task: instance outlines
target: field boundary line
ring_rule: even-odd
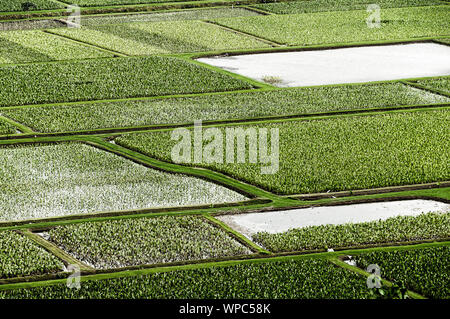
[[[225,75],[230,76],[235,79],[242,81],[248,84],[253,86],[254,88],[265,89],[263,88],[269,89],[273,89],[277,87],[261,82],[255,80],[236,73],[231,72],[221,68],[205,63],[199,61],[195,59],[192,59],[183,55],[174,55],[174,57],[192,64],[194,64]]]
[[[278,200],[279,196],[250,184],[234,179],[224,174],[208,169],[193,167],[189,167],[163,161],[153,158],[138,151],[123,146],[119,144],[112,144],[99,138],[92,139],[86,142],[86,143],[91,145],[137,162],[155,169],[171,173],[188,175],[207,180],[221,185],[245,195],[250,198],[257,198],[273,200]]]
[[[339,256],[383,250],[384,251],[397,250],[420,249],[430,247],[450,246],[450,242],[442,242],[438,243],[429,243],[405,246],[387,247],[352,250],[347,250],[336,252],[323,252],[308,254],[278,256],[270,255],[259,255],[252,258],[238,259],[233,259],[222,261],[210,262],[212,261],[201,262],[179,265],[172,265],[146,268],[122,270],[118,269],[112,272],[102,272],[95,274],[86,275],[81,277],[81,282],[93,280],[102,280],[118,278],[132,277],[175,271],[202,269],[212,267],[222,267],[233,266],[243,264],[253,264],[271,262],[291,261],[312,258],[319,258],[327,260],[331,262],[331,258]],[[49,286],[66,283],[66,279],[56,279],[51,280],[28,282],[24,282],[0,285],[0,291]]]
[[[291,195],[283,195],[292,199],[305,200],[307,201],[312,200],[327,199],[332,198],[355,197],[359,196],[383,194],[395,192],[410,191],[427,189],[440,188],[445,188],[450,187],[450,181],[443,181],[439,182],[434,182],[417,184],[394,186],[384,187],[368,189],[364,189],[344,191],[324,193],[299,194]]]
[[[214,21],[210,20],[201,20],[202,23],[213,25],[217,27],[228,31],[237,34],[252,38],[260,42],[268,44],[273,47],[278,47],[283,45],[283,44],[254,35],[250,33],[241,31],[233,28],[228,27]]]
[[[203,214],[202,215],[202,216],[213,224],[220,229],[221,229],[242,243],[253,251],[256,252],[263,254],[269,255],[272,253],[271,252],[258,245],[246,237],[241,233],[233,229],[226,224],[214,217],[207,213]]]
[[[352,266],[342,261],[337,257],[333,257],[329,259],[330,262],[339,267],[346,270],[363,276],[366,278],[371,275],[362,269],[358,267]],[[410,290],[407,290],[407,295],[415,299],[427,299],[427,298],[417,293]],[[383,285],[387,286],[388,287],[392,287],[394,284],[390,281],[386,279],[382,278],[380,278]]]
[[[124,53],[110,49],[97,45],[84,41],[72,38],[72,37],[66,35],[62,35],[51,31],[52,30],[46,29],[46,30],[42,30],[42,32],[56,36],[64,39],[70,41],[77,43],[81,45],[89,47],[94,48],[97,50],[105,52],[113,55],[112,59],[113,58],[118,56],[123,57],[127,57],[131,56]]]
[[[153,208],[139,210],[135,210],[112,212],[98,212],[94,213],[62,216],[19,221],[5,222],[0,222],[0,231],[28,229],[35,231],[44,231],[53,227],[79,223],[111,220],[130,219],[149,218],[163,216],[182,216],[208,214],[213,217],[218,216],[239,214],[268,212],[284,210],[299,209],[315,207],[328,207],[338,205],[345,205],[356,204],[364,202],[375,202],[418,199],[433,200],[439,201],[445,203],[450,203],[450,198],[441,197],[436,191],[440,189],[429,189],[422,190],[398,192],[391,194],[379,194],[362,196],[369,200],[363,201],[354,197],[321,200],[300,202],[301,201],[291,202],[274,201],[257,199],[244,202],[239,202],[234,205],[219,205],[212,207],[203,206],[189,207]],[[435,196],[429,195],[430,191],[435,192]],[[446,187],[443,191],[449,192],[450,188]]]
[[[284,45],[276,47],[268,48],[241,49],[231,50],[220,50],[204,52],[186,53],[180,53],[180,55],[188,55],[190,58],[195,59],[206,57],[210,57],[223,55],[232,56],[252,54],[258,54],[282,52],[299,52],[304,51],[327,50],[346,48],[352,48],[376,46],[385,46],[399,44],[407,44],[429,42],[433,42],[433,40],[444,38],[449,38],[450,34],[445,35],[439,35],[404,39],[384,40],[365,41],[357,42],[330,43],[326,43],[307,45]],[[390,80],[394,82],[399,80]]]
[[[260,122],[290,120],[304,120],[330,117],[331,118],[369,113],[384,113],[394,111],[405,111],[419,109],[434,108],[432,109],[450,107],[450,102],[444,103],[410,105],[386,107],[367,108],[363,109],[353,109],[335,111],[331,111],[315,113],[304,113],[288,115],[271,116],[263,117],[248,118],[224,120],[207,120],[202,122],[203,126],[214,127],[251,122]],[[57,136],[90,135],[114,136],[120,134],[146,132],[153,132],[164,131],[179,128],[190,128],[194,126],[194,122],[185,122],[187,123],[169,124],[155,124],[139,126],[122,127],[100,128],[91,129],[76,131],[41,132],[36,129],[26,132],[31,134],[11,135],[0,136],[0,141],[6,139],[16,139],[34,137],[53,137]]]
[[[30,239],[36,244],[61,260],[67,266],[73,264],[79,266],[81,271],[89,271],[95,269],[78,260],[65,251],[60,248],[56,245],[46,240],[37,234],[34,233],[27,229],[28,230],[20,230],[19,232]]]
[[[443,91],[426,86],[413,82],[412,82],[405,80],[406,81],[401,81],[405,84],[415,88],[430,92],[434,94],[440,95],[448,98],[450,97],[450,93],[447,93]]]
[[[0,115],[0,120],[1,120],[13,126],[17,129],[21,131],[26,134],[30,133],[31,134],[35,133],[32,128],[29,127],[12,119],[1,114]],[[0,111],[1,113],[1,109]]]

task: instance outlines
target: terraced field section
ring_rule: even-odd
[[[372,4],[367,0],[341,0],[337,1],[329,0],[301,0],[299,1],[293,1],[269,3],[265,3],[254,5],[252,7],[277,14],[295,14],[306,13],[353,10],[366,10],[369,4]],[[382,8],[416,7],[423,6],[444,5],[448,2],[436,0],[379,0],[375,3]]]
[[[367,14],[366,10],[362,10],[338,12],[322,12],[307,14],[274,15],[225,19],[213,20],[222,25],[280,43],[291,45],[300,45],[339,44],[355,42],[389,40],[401,40],[424,37],[432,37],[449,35],[448,21],[450,17],[449,7],[443,6],[441,7],[399,8],[381,10],[382,23],[380,28],[368,28],[366,24]]]
[[[0,0],[0,11],[5,12],[20,11],[37,10],[56,9],[60,9],[66,7],[60,2],[49,0],[31,0],[34,5],[29,7],[24,4],[28,1],[18,0]]]
[[[62,28],[50,30],[50,32],[126,54],[133,55],[146,55],[160,53],[195,52],[226,49],[230,50],[235,49],[244,49],[269,47],[270,45],[255,38],[250,36],[229,31],[216,25],[200,21],[175,21],[173,22],[152,22],[97,26],[74,29]]]
[[[81,16],[81,22],[82,26],[90,26],[112,24],[136,22],[151,22],[168,21],[191,20],[208,20],[227,17],[229,18],[234,17],[251,16],[260,15],[257,12],[243,8],[236,7],[232,8],[226,7],[220,7],[211,9],[206,8],[198,10],[187,10],[166,12],[143,14],[111,15],[109,16]]]
[[[447,109],[430,111],[389,113],[376,115],[332,117],[314,120],[292,121],[259,124],[253,128],[279,129],[279,170],[274,174],[261,174],[261,169],[265,164],[237,163],[235,158],[232,164],[222,156],[222,164],[219,157],[214,163],[202,165],[225,173],[235,178],[261,187],[276,193],[289,194],[350,190],[443,181],[450,179],[450,172],[447,164],[450,150],[447,125],[450,113]],[[178,143],[176,139],[171,140],[171,131],[123,135],[115,141],[120,144],[166,161],[171,161],[173,147]],[[220,143],[219,139],[210,145],[221,145],[213,148],[219,152],[227,149],[226,137]],[[245,125],[228,127],[241,129],[244,134],[250,134]],[[220,128],[221,136],[227,136],[226,128]],[[194,159],[191,155],[190,163],[194,163]],[[215,134],[209,140],[216,140]],[[236,150],[238,142],[232,149]]]
[[[279,298],[330,298],[335,299],[344,298],[366,298],[370,297],[364,277],[337,267],[325,260],[315,258],[303,258],[274,262],[264,262],[248,263],[223,267],[216,266],[191,270],[184,270],[156,273],[133,277],[114,278],[105,280],[83,281],[80,290],[68,289],[64,283],[51,286],[7,291],[0,291],[0,298],[120,298],[165,298],[169,299],[180,298]]]
[[[310,226],[302,228],[297,228],[281,233],[258,232],[252,236],[253,240],[267,249],[274,252],[312,250],[316,249],[339,248],[414,241],[443,239],[450,238],[450,213],[438,214],[440,213],[429,213],[416,216],[401,216],[389,218],[388,219],[362,223],[350,223],[339,225],[326,224],[319,226]]]
[[[252,88],[250,84],[227,75],[215,72],[211,70],[178,58],[152,56],[154,57],[83,60],[74,62],[64,62],[52,64],[50,69],[47,64],[34,64],[18,66],[6,66],[0,67],[0,81],[2,88],[0,95],[0,106],[5,106],[91,100],[119,98],[127,98],[147,96],[225,91]]]
[[[450,96],[450,77],[440,77],[442,78],[424,80],[420,80],[416,82],[416,83],[425,87],[425,88],[429,88],[436,91],[441,92],[449,96]]]
[[[245,200],[245,197],[221,186],[188,176],[176,175],[150,169],[115,155],[78,143],[64,144],[0,147],[0,183],[2,190],[0,197],[0,221],[13,221],[91,213],[101,211],[122,210],[231,202]]]
[[[357,263],[361,268],[365,268],[370,264],[377,263],[380,267],[382,271],[382,277],[390,280],[398,284],[403,284],[408,288],[430,298],[439,299],[449,298],[450,294],[450,246],[444,246],[442,247],[435,247],[422,249],[406,250],[380,251],[356,255],[355,259]]]
[[[0,64],[15,63],[21,63],[47,61],[96,58],[109,57],[113,57],[113,54],[103,51],[68,40],[61,37],[46,33],[38,30],[33,31],[10,31],[0,32]]]
[[[28,238],[20,234],[13,231],[0,231],[0,279],[31,275],[36,275],[62,271],[64,265],[59,259],[49,253],[41,247],[38,246]]]
[[[0,110],[0,114],[11,118],[40,132],[54,132],[87,130],[162,124],[191,123],[198,119],[206,121],[264,117],[327,112],[413,105],[421,105],[449,103],[450,98],[418,89],[399,83],[335,86],[303,88],[295,88],[287,90],[273,90],[265,92],[251,92],[164,99],[129,100],[110,102],[65,104],[31,107],[24,107]]]
[[[164,216],[154,218],[122,220],[101,222],[90,222],[57,227],[47,232],[44,236],[79,260],[98,269],[107,269],[148,264],[154,264],[234,256],[252,253],[249,249],[227,235],[224,231],[209,223],[204,218],[196,216],[188,216],[176,217]]]

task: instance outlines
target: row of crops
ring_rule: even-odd
[[[38,286],[26,289],[0,290],[0,298],[128,298],[238,298],[269,298],[280,299],[325,298],[329,299],[352,298],[373,298],[375,294],[366,285],[365,277],[353,271],[353,267],[341,268],[324,258],[313,258],[308,256],[279,258],[275,261],[256,261],[217,265],[208,267],[198,266],[193,269],[160,271],[148,270],[132,276],[121,277],[113,275],[109,278],[90,280],[84,277],[80,289],[68,289],[64,281],[55,282],[51,285]],[[370,264],[376,264],[380,267],[382,278],[431,298],[447,298],[449,294],[449,247],[446,245],[422,248],[379,250],[359,253],[353,256],[358,266],[363,270]],[[384,290],[392,289],[389,285],[385,284]]]
[[[366,116],[350,116],[310,120],[279,122],[259,124],[259,127],[279,129],[279,162],[280,168],[275,174],[263,175],[259,173],[262,164],[244,163],[203,163],[199,165],[223,172],[235,178],[264,188],[273,192],[287,194],[325,192],[425,183],[435,181],[444,181],[449,179],[448,161],[450,148],[447,125],[450,113],[447,108],[442,110],[390,113]],[[170,131],[156,131],[149,133],[134,133],[124,135],[116,139],[117,143],[165,161],[171,161],[172,149],[176,142],[170,139]],[[226,135],[226,127],[221,127],[222,136]],[[224,138],[222,149],[226,149]]]
[[[92,100],[97,99],[108,99],[127,98],[176,94],[199,93],[245,89],[251,88],[251,84],[222,73],[215,72],[209,69],[178,58],[153,56],[141,58],[120,58],[81,60],[74,62],[51,63],[51,69],[48,64],[33,64],[18,66],[5,66],[0,68],[0,85],[2,89],[0,96],[0,106],[6,106]],[[18,90],[22,94],[17,94]]]
[[[26,237],[18,233],[11,231],[0,231],[0,279],[7,278],[30,275],[36,275],[62,271],[63,265],[60,260],[43,249]]]
[[[0,147],[0,183],[2,190],[0,194],[0,221],[12,221],[90,213],[101,211],[124,210],[163,207],[195,205],[241,201],[247,198],[222,186],[186,175],[172,174],[148,168],[116,155],[99,150],[93,147],[77,143],[68,143],[64,144],[34,145],[21,145]]]
[[[0,53],[0,64],[60,60],[108,57],[114,54],[85,45],[85,43],[129,55],[143,55],[188,52],[205,52],[209,51],[265,48],[274,45],[260,40],[265,39],[289,45],[312,45],[328,43],[343,43],[382,40],[393,40],[422,37],[439,37],[447,34],[449,14],[448,7],[420,7],[408,8],[384,9],[382,13],[385,22],[382,28],[369,29],[365,25],[367,12],[363,10],[343,12],[326,12],[310,14],[270,15],[256,15],[256,13],[231,15],[213,13],[194,17],[207,19],[213,22],[192,20],[174,21],[119,23],[112,21],[106,24],[96,26],[95,22],[83,28],[63,28],[51,29],[44,32],[39,30],[27,31],[8,31],[0,33],[0,39],[3,43]],[[225,26],[245,33],[232,32],[220,26]],[[291,6],[291,3],[269,5],[284,5]],[[77,41],[69,41],[66,37]]]
[[[360,267],[364,268],[371,264],[375,263],[379,265],[382,271],[381,276],[398,284],[404,284],[408,288],[419,293],[431,298],[449,298],[450,294],[450,246],[439,247],[415,250],[387,251],[380,251],[363,254],[355,256],[355,260]]]
[[[307,13],[323,11],[358,10],[366,8],[367,0],[341,0],[338,2],[331,0],[303,0],[294,2],[253,5],[253,7],[279,14],[294,13]],[[0,11],[26,11],[30,9],[40,10],[53,9],[59,9],[65,7],[63,3],[71,4],[71,1],[35,0],[30,1],[34,6],[23,6],[24,0],[2,0],[0,3]],[[182,0],[76,0],[77,5],[86,7],[93,6],[144,4],[149,3],[159,3],[179,1]],[[380,0],[376,2],[383,8],[409,7],[416,6],[439,5],[445,4],[445,1],[431,0]]]
[[[152,218],[130,219],[100,222],[90,222],[56,227],[45,234],[49,241],[59,246],[82,262],[93,266],[98,269],[106,269],[147,264],[154,264],[193,260],[208,259],[243,255],[251,253],[249,249],[227,235],[224,231],[208,222],[203,217],[191,216],[173,217],[166,216]]]
[[[377,221],[353,224],[334,225],[330,224],[318,226],[312,226],[296,229],[292,229],[286,232],[273,234],[266,232],[259,232],[251,236],[253,240],[270,251],[275,252],[280,252],[335,248],[393,243],[398,242],[432,240],[444,238],[450,238],[450,213],[430,213],[417,216],[399,216]]]
[[[430,298],[449,298],[448,243],[381,249],[361,249],[365,247],[446,240],[450,237],[450,213],[397,217],[366,223],[307,227],[276,234],[261,232],[247,238],[211,217],[210,213],[316,204],[277,195],[287,195],[449,181],[449,76],[417,80],[281,89],[246,79],[188,59],[189,54],[180,53],[258,49],[269,50],[274,47],[428,38],[447,42],[449,10],[440,0],[380,0],[382,28],[366,28],[367,0],[312,0],[290,2],[253,4],[253,10],[242,8],[205,9],[143,15],[84,17],[82,29],[56,28],[44,30],[0,32],[0,135],[15,133],[14,120],[37,131],[56,135],[20,136],[21,141],[2,136],[0,149],[0,298],[374,298],[360,270],[337,261],[341,254],[351,254],[361,270],[372,264],[381,265],[382,277]],[[201,164],[227,176],[200,169],[202,179],[183,174],[194,172],[191,167],[171,165],[172,130],[156,130],[152,132],[75,135],[76,130],[129,128],[136,126],[191,123],[195,120],[232,120],[304,114],[294,119],[260,120],[251,127],[280,130],[280,170],[274,175],[260,175],[260,164]],[[66,280],[40,281],[69,275],[65,266],[75,260],[88,266],[80,290],[66,288]],[[167,0],[78,0],[80,6],[162,3]],[[268,204],[238,203],[249,198],[228,187],[239,184],[226,176],[248,183],[236,188],[259,192]],[[34,0],[35,9],[62,9],[68,1]],[[0,11],[21,11],[23,0],[0,1]],[[448,187],[413,193],[448,198]],[[199,215],[182,215],[181,206],[206,205],[190,209]],[[326,253],[285,257],[278,256],[328,249]],[[307,113],[340,112],[308,118]],[[13,282],[19,282],[20,289],[8,290]],[[31,226],[37,233],[17,231]],[[405,109],[394,111],[376,109],[389,107]],[[142,154],[165,161],[159,164]],[[152,217],[148,208],[159,208]],[[127,215],[145,212],[147,217]],[[249,127],[235,123],[228,127]],[[217,129],[224,134],[228,125]],[[153,165],[159,170],[135,163]],[[118,273],[124,267],[134,268]]]
[[[137,100],[128,100],[112,102],[84,103],[65,105],[52,105],[32,107],[7,108],[0,110],[0,114],[4,115],[28,126],[39,132],[56,132],[138,126],[161,124],[190,123],[197,119],[210,120],[222,120],[263,117],[363,109],[409,105],[421,105],[450,102],[450,98],[424,91],[399,83],[383,83],[379,84],[355,85],[283,89],[258,92],[252,92],[173,98]]]

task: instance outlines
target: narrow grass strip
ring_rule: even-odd
[[[221,221],[213,217],[210,214],[207,213],[203,214],[204,217],[205,218],[214,224],[223,229],[227,232],[231,234],[242,242],[244,243],[253,250],[260,253],[269,255],[272,253],[267,250],[263,248],[256,244],[240,233],[236,231]]]
[[[49,242],[40,236],[34,233],[29,230],[22,230],[21,233],[32,240],[37,244],[44,248],[51,253],[60,259],[64,262],[66,266],[69,265],[76,265],[80,267],[80,270],[85,271],[93,270],[93,268],[85,264],[74,258],[63,250],[54,244]]]

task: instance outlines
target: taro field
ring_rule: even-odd
[[[450,2],[442,0],[378,0],[371,4],[364,0],[212,1],[120,0],[78,0],[73,8],[68,1],[44,0],[0,0],[0,299],[450,299]],[[70,286],[75,275],[79,286]]]

